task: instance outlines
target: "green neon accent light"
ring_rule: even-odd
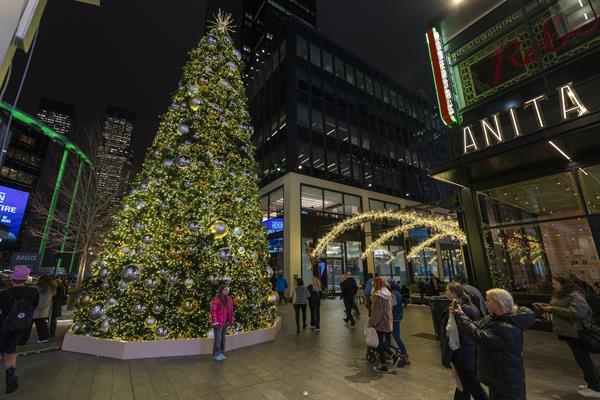
[[[84,152],[69,139],[63,135],[55,131],[40,121],[19,110],[13,108],[9,105],[3,102],[0,102],[0,109],[12,114],[13,118],[28,126],[38,129],[46,136],[63,146],[66,150],[76,154],[79,158],[92,167],[93,167],[92,162]]]
[[[49,232],[52,224],[54,215],[58,201],[59,196],[60,192],[60,188],[67,163],[69,153],[67,149],[65,148],[60,166],[56,180],[56,182],[47,217],[39,249],[40,256],[40,260],[43,260],[47,244]]]
[[[78,194],[79,185],[82,172],[85,164],[80,161],[79,165],[75,184],[72,191],[72,195],[66,222],[65,225],[65,232],[62,243],[61,242],[60,252],[64,253],[69,233],[68,230],[71,224],[72,219],[75,207],[77,192]],[[57,263],[54,270],[55,276],[57,269],[61,267],[62,262],[62,258],[60,258]]]

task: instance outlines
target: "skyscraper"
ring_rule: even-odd
[[[73,140],[74,127],[75,125],[75,111],[72,105],[55,100],[46,98],[42,98],[37,114],[37,118],[44,123],[57,132]]]
[[[131,149],[131,140],[135,122],[135,113],[115,107],[109,106],[106,113],[103,126],[102,137],[102,142],[98,150],[98,188],[101,194],[102,198],[107,199],[116,206],[119,204],[123,185],[128,179],[131,171],[132,152]]]

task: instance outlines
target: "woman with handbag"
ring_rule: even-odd
[[[579,332],[592,324],[592,312],[584,296],[578,288],[570,279],[558,276],[552,279],[554,294],[549,304],[535,304],[536,307],[552,314],[553,318],[553,329],[555,334],[569,346],[577,363],[583,372],[588,387],[578,390],[578,395],[589,398],[600,398],[600,374],[589,353],[579,338]]]
[[[476,375],[476,346],[474,341],[465,335],[458,332],[458,327],[454,324],[459,340],[458,349],[450,343],[448,327],[448,322],[450,318],[449,312],[445,311],[441,320],[441,345],[442,365],[447,368],[454,368],[457,379],[457,386],[454,396],[454,400],[470,399],[472,397],[476,400],[488,400],[488,396],[482,387]],[[455,282],[447,284],[445,294],[448,299],[452,301],[452,306],[459,304],[464,313],[470,320],[475,321],[480,320],[480,313],[460,284]]]
[[[393,365],[395,368],[398,358],[392,350],[389,345],[391,341],[391,334],[393,330],[393,314],[392,309],[394,305],[393,297],[387,286],[385,280],[381,277],[375,278],[373,288],[374,292],[372,296],[373,306],[371,316],[369,320],[368,325],[376,330],[378,337],[378,350],[381,362],[381,366],[372,368],[377,372],[384,373],[389,371],[386,363],[386,354],[390,355],[393,361]]]

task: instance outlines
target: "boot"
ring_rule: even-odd
[[[15,374],[16,371],[14,367],[9,367],[11,368],[6,369],[6,394],[9,394],[15,392],[18,388],[18,379],[16,375]]]

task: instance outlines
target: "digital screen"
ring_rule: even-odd
[[[283,217],[275,217],[261,222],[261,223],[267,230],[267,234],[272,234],[276,233],[283,232],[284,226],[284,221]]]
[[[13,242],[17,240],[26,209],[29,196],[28,192],[17,190],[3,186],[0,186],[0,243]]]

